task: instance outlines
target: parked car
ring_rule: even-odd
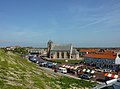
[[[51,62],[47,62],[47,66],[48,68],[52,68],[53,67],[53,63]]]
[[[97,69],[97,72],[103,72],[105,71],[101,69]]]
[[[87,74],[81,74],[80,73],[79,78],[88,79],[93,78]]]
[[[29,58],[29,60],[35,63],[39,60],[33,57],[31,58]]]
[[[42,61],[38,59],[36,63],[39,65],[43,62],[44,61]]]
[[[83,76],[83,74],[79,74],[79,78],[82,78]]]
[[[59,67],[58,70],[58,72],[65,73],[67,73],[67,69],[65,68]]]
[[[48,66],[47,65],[47,62],[41,62],[40,61],[39,66],[44,67]]]
[[[107,72],[111,72],[111,70],[109,69],[105,69],[102,71]]]

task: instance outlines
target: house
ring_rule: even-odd
[[[94,54],[99,50],[97,49],[80,49],[79,52],[80,56],[82,57],[86,54]]]
[[[79,59],[79,52],[75,49],[73,48],[72,44],[59,45],[55,44],[51,41],[49,41],[48,44],[48,57],[51,59]]]
[[[111,52],[106,53],[108,52],[99,52],[101,53],[92,54],[88,54],[84,55],[84,62],[88,65],[94,66],[100,68],[110,69],[114,70],[118,70],[120,63],[120,52],[115,53]]]
[[[30,49],[28,50],[29,54],[34,55],[41,56],[42,55],[46,55],[47,53],[45,49],[35,48]]]
[[[12,51],[16,49],[16,48],[20,48],[20,46],[8,46],[10,47],[6,47],[7,52],[8,51]]]

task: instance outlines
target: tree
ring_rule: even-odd
[[[12,52],[16,52],[20,54],[28,54],[28,51],[24,48],[18,47],[20,48],[14,48],[16,49]]]

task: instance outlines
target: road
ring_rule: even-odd
[[[41,69],[49,74],[49,73],[55,75],[64,76],[76,79],[81,80],[81,78],[79,78],[75,75],[69,74],[71,73],[64,74],[59,72],[55,73],[54,70],[46,67],[40,67],[40,69]],[[99,81],[94,81],[94,79],[92,80],[90,80],[82,79],[86,81],[97,82],[98,83],[98,86],[95,88],[93,89],[98,89],[98,87],[103,86],[105,86],[105,83],[98,82]],[[40,60],[39,61],[45,62],[49,62],[41,58],[36,58]],[[97,73],[98,76],[96,77],[102,77],[100,72],[99,75]]]
[[[62,76],[64,76],[76,79],[80,80],[82,79],[75,76],[68,74],[64,74],[59,72],[55,73],[53,69],[48,68],[44,67],[40,67],[40,69],[42,69],[44,71],[55,74]],[[83,79],[83,80],[88,81],[95,82],[95,81]],[[105,84],[104,83],[98,82],[97,83],[101,85],[101,84]]]
[[[41,68],[44,72],[45,71],[55,74],[62,76],[71,77],[69,78],[79,79],[80,81],[80,78],[78,78],[69,74],[64,74],[59,72],[55,73],[54,70],[53,70],[49,68],[44,67],[40,67],[40,70]],[[85,80],[88,81],[90,80]]]
[[[41,69],[47,72],[49,72],[53,74],[57,74],[57,75],[64,76],[76,79],[80,80],[82,78],[78,78],[78,75],[73,75],[69,73],[65,74],[57,72],[57,73],[54,72],[54,70],[46,67],[40,67]],[[103,83],[101,82],[96,81],[96,79],[101,78],[104,76],[103,73],[98,72],[97,74],[96,72],[96,77],[92,79],[88,80],[84,79],[85,81],[89,81],[96,82],[101,85],[102,84],[104,84],[104,81]],[[42,62],[50,62],[48,61],[47,61],[39,57],[35,58]]]
[[[82,79],[75,76],[68,74],[64,74],[59,72],[55,73],[54,70],[53,70],[49,68],[43,67],[41,67],[39,68],[46,72],[51,73],[55,75],[58,74],[56,75],[62,76],[66,76],[67,77],[76,79],[80,80]],[[92,89],[99,89],[107,85],[104,83],[103,83],[96,81],[97,83],[97,86]],[[87,81],[96,82],[91,80],[86,80],[84,78],[83,80]]]

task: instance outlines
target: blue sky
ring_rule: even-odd
[[[120,47],[120,0],[0,0],[0,44],[1,46],[14,45],[29,46],[42,47],[46,47],[46,44],[48,40],[52,40],[54,42],[58,44],[66,44],[71,43],[75,46],[80,47]]]

